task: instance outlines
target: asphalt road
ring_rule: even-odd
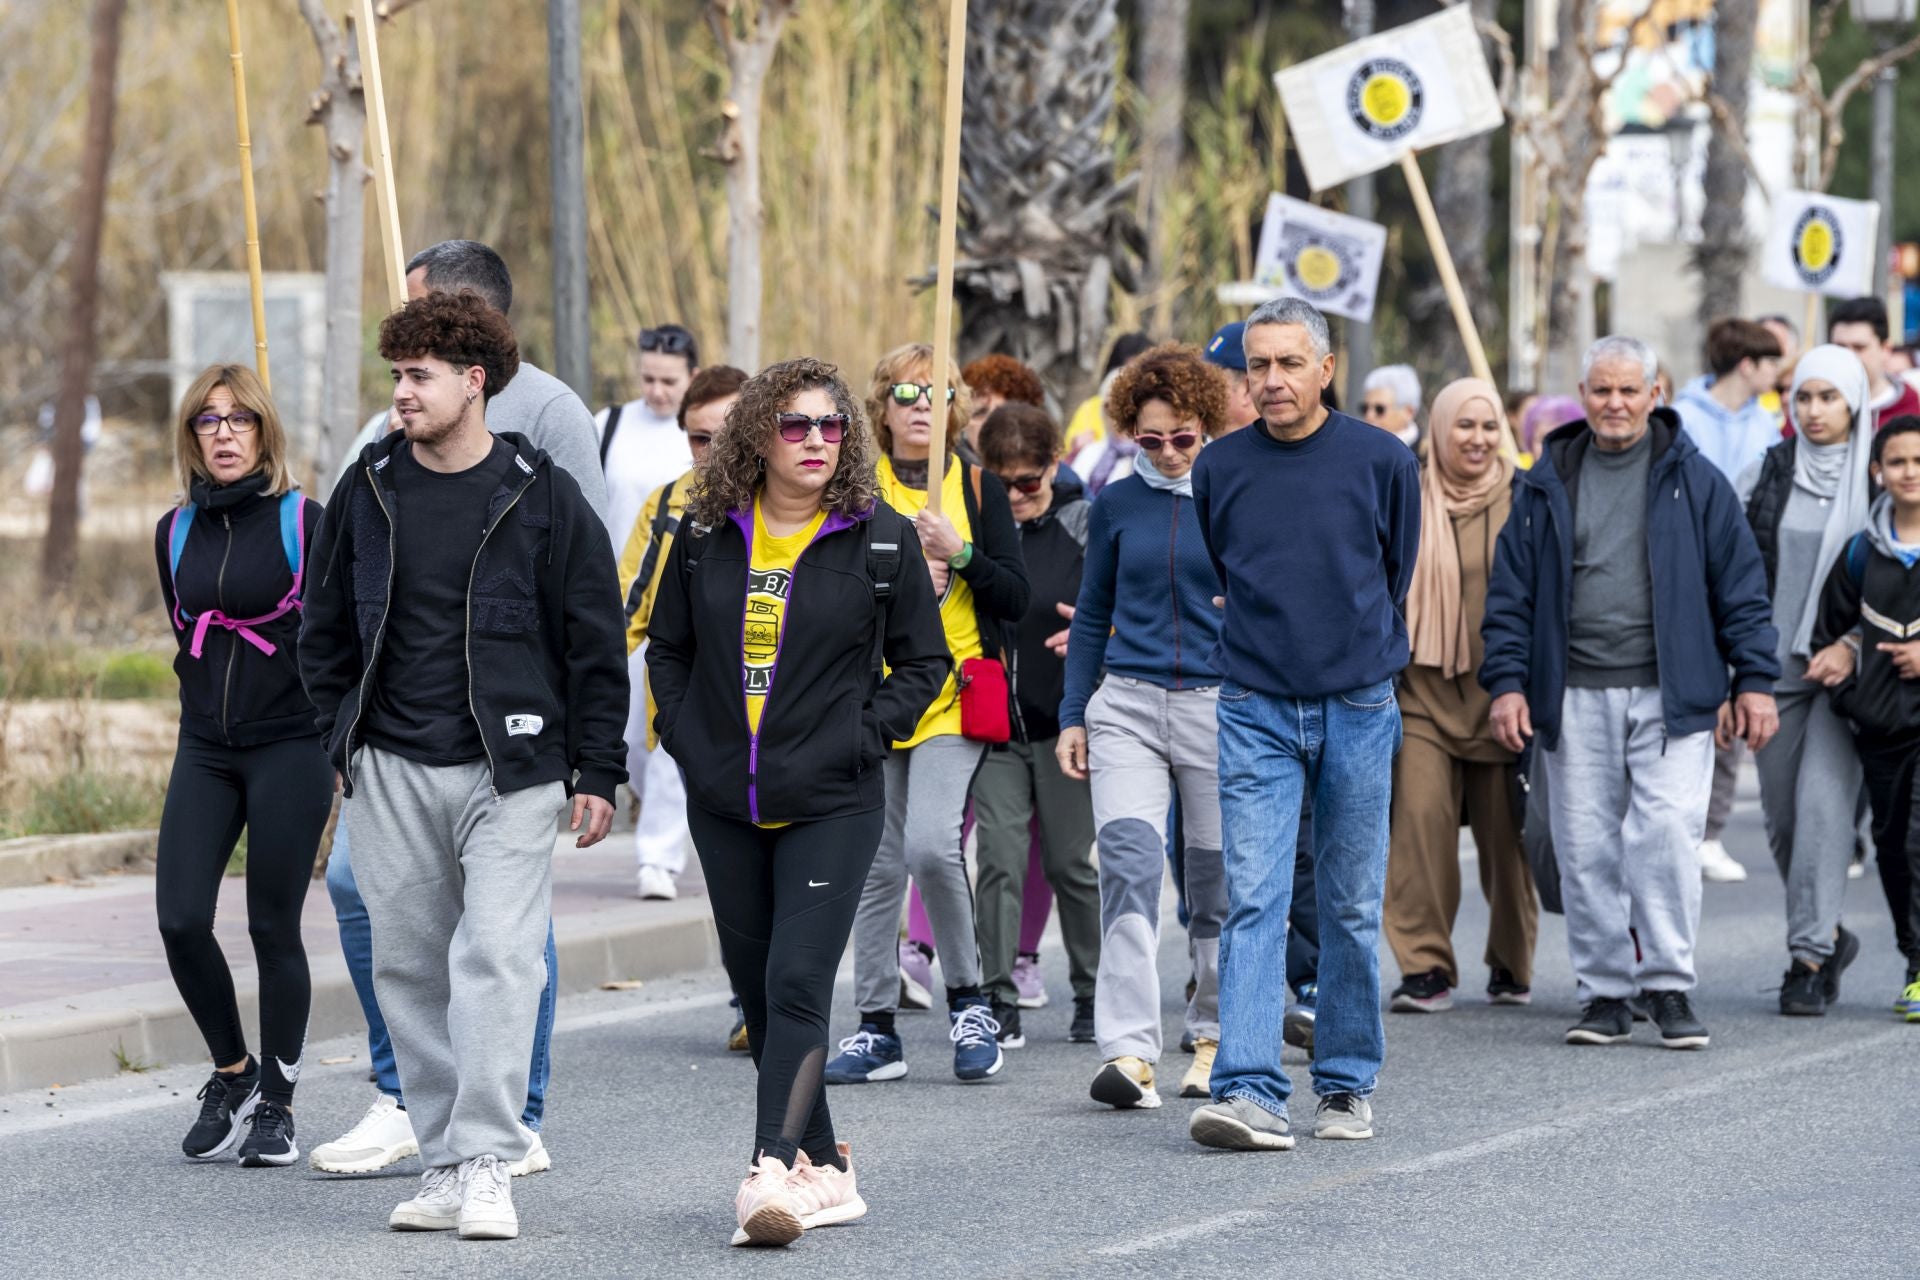
[[[1575,1012],[1558,917],[1545,918],[1534,1006],[1494,1009],[1470,995],[1449,1015],[1392,1015],[1371,1143],[1302,1143],[1290,1154],[1203,1151],[1185,1136],[1189,1104],[1173,1098],[1158,1112],[1112,1113],[1085,1096],[1098,1062],[1093,1046],[1067,1045],[1064,963],[1056,947],[1044,959],[1056,1004],[1026,1017],[1029,1043],[989,1085],[956,1084],[942,1026],[927,1014],[901,1018],[913,1073],[901,1082],[832,1091],[837,1124],[854,1147],[870,1216],[775,1252],[730,1250],[731,1201],[751,1139],[751,1064],[720,1049],[729,1018],[718,972],[563,1004],[546,1133],[555,1169],[513,1184],[524,1234],[508,1244],[386,1232],[385,1213],[416,1184],[417,1161],[371,1178],[189,1164],[177,1153],[203,1069],[172,1070],[0,1100],[0,1276],[637,1276],[821,1274],[885,1276],[1249,1275],[1357,1276],[1914,1276],[1920,1269],[1911,1227],[1920,1152],[1920,1027],[1901,1024],[1887,1008],[1902,974],[1875,879],[1850,885],[1848,921],[1866,943],[1837,1010],[1822,1020],[1785,1020],[1773,1010],[1783,956],[1782,890],[1762,855],[1750,802],[1728,840],[1754,873],[1747,885],[1707,887],[1699,1006],[1715,1037],[1706,1053],[1662,1051],[1644,1025],[1631,1046],[1576,1050],[1560,1040]],[[308,1067],[296,1112],[303,1149],[339,1135],[370,1101],[363,1043],[312,1045],[307,1061],[354,1053],[353,1063]],[[1474,992],[1485,907],[1469,898],[1456,938]],[[1163,950],[1168,1034],[1175,1040],[1184,947],[1175,930]],[[1173,1051],[1162,1070],[1175,1083],[1186,1059]],[[1305,1065],[1287,1055],[1304,1092]]]

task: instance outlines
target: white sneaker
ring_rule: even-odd
[[[341,1174],[370,1173],[387,1167],[418,1153],[418,1146],[407,1114],[391,1096],[380,1094],[358,1123],[338,1139],[314,1149],[309,1155],[310,1167],[319,1171]]]
[[[401,1203],[389,1215],[389,1228],[398,1231],[432,1231],[453,1229],[458,1225],[463,1201],[463,1181],[464,1165],[448,1165],[429,1169],[423,1174],[421,1188],[412,1199]]]
[[[462,1166],[464,1193],[458,1209],[458,1233],[461,1239],[512,1239],[518,1236],[518,1219],[511,1200],[510,1178],[506,1167],[495,1156],[485,1155],[470,1159]]]
[[[1719,839],[1702,841],[1698,851],[1702,877],[1708,882],[1723,883],[1733,883],[1744,882],[1748,877],[1747,869],[1730,855]]]
[[[539,1132],[531,1130],[522,1124],[522,1130],[530,1135],[531,1143],[528,1153],[519,1160],[504,1165],[510,1177],[521,1177],[549,1170],[552,1166],[552,1161]]]
[[[638,872],[638,896],[644,900],[676,900],[677,890],[672,874],[662,867],[641,865]]]

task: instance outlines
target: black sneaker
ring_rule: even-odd
[[[1648,993],[1640,992],[1626,1001],[1633,1023],[1644,1023],[1652,1021]]]
[[[1015,1049],[1025,1047],[1026,1041],[1020,1024],[1020,1010],[1017,1004],[1007,1004],[995,999],[992,1003],[992,1016],[1000,1026],[995,1038],[1003,1049]]]
[[[1531,992],[1529,987],[1520,983],[1510,971],[1498,968],[1491,970],[1487,987],[1487,995],[1490,1003],[1496,1005],[1528,1005],[1531,1000]]]
[[[196,1096],[202,1103],[199,1116],[182,1143],[183,1154],[198,1160],[210,1160],[228,1153],[239,1139],[242,1127],[258,1103],[259,1068],[256,1061],[244,1072],[237,1074],[214,1072]]]
[[[1094,999],[1090,996],[1086,997],[1075,996],[1074,1001],[1074,1011],[1067,1040],[1072,1043],[1095,1043]]]
[[[1821,970],[1825,1000],[1828,1005],[1837,1003],[1840,992],[1840,979],[1845,970],[1858,957],[1861,947],[1860,939],[1842,926],[1837,926],[1835,949]]]
[[[1708,1047],[1709,1037],[1707,1029],[1693,1013],[1688,993],[1680,991],[1650,991],[1643,993],[1648,1003],[1652,1019],[1658,1025],[1662,1046],[1674,1049],[1695,1049]]]
[[[1782,1015],[1807,1017],[1824,1016],[1827,1010],[1826,984],[1823,971],[1810,967],[1795,959],[1784,976],[1779,998],[1779,1007]]]
[[[1425,973],[1410,975],[1391,993],[1390,1008],[1392,1012],[1440,1012],[1450,1010],[1453,1006],[1451,982],[1443,971],[1437,969]]]
[[[1626,1001],[1613,998],[1595,998],[1584,1007],[1582,1020],[1565,1033],[1565,1043],[1573,1045],[1606,1045],[1626,1042],[1631,1037],[1632,1017]]]
[[[292,1114],[288,1108],[275,1101],[261,1099],[245,1121],[250,1130],[240,1146],[239,1163],[244,1167],[282,1167],[292,1164],[299,1156]]]

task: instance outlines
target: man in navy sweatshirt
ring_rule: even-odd
[[[1286,1106],[1292,1087],[1279,1058],[1284,1007],[1286,938],[1300,809],[1310,789],[1314,816],[1312,846],[1320,923],[1319,998],[1312,1080],[1319,1102],[1313,1136],[1332,1140],[1372,1137],[1370,1097],[1385,1055],[1376,954],[1384,890],[1392,761],[1401,740],[1393,679],[1410,659],[1403,605],[1415,563],[1420,518],[1418,463],[1398,439],[1321,404],[1335,367],[1325,318],[1304,300],[1285,299],[1262,305],[1247,321],[1244,337],[1248,384],[1261,420],[1202,451],[1193,477],[1196,515],[1225,592],[1223,630],[1212,663],[1225,677],[1218,699],[1219,783],[1230,909],[1221,940],[1221,1042],[1211,1081],[1212,1103],[1194,1112],[1189,1133],[1203,1145],[1241,1149],[1288,1149],[1294,1144]]]

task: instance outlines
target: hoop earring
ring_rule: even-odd
[[[764,473],[766,469],[766,460],[764,455],[756,457],[757,472]]]

